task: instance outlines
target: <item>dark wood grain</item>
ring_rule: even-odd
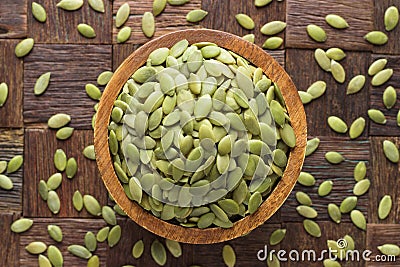
[[[113,57],[112,68],[114,72],[126,58],[133,52],[140,47],[140,45],[132,44],[119,44],[117,45],[113,45]]]
[[[397,224],[368,224],[367,233],[367,241],[366,239],[367,249],[372,250],[371,258],[372,260],[365,265],[369,267],[392,266],[399,266],[400,257],[396,257],[396,261],[387,262],[389,261],[381,262],[377,260],[384,259],[385,255],[384,255],[376,248],[379,246],[385,244],[395,244],[400,245],[400,237],[398,234],[400,231],[400,226],[397,222]],[[380,258],[376,257],[379,256]]]
[[[392,68],[394,73],[391,79],[387,82],[381,86],[377,87],[373,87],[372,85],[369,85],[370,89],[370,108],[381,110],[385,115],[387,119],[386,125],[381,125],[371,122],[369,131],[372,136],[376,135],[381,136],[396,136],[400,135],[400,128],[397,124],[396,118],[398,112],[400,108],[400,103],[398,99],[394,107],[389,110],[384,106],[382,98],[384,90],[389,86],[393,86],[397,93],[399,99],[400,99],[400,57],[396,56],[382,55],[374,54],[371,59],[371,63],[377,59],[383,58],[387,58],[388,62],[387,64],[387,68]]]
[[[25,160],[24,170],[25,174],[24,189],[24,207],[23,205],[24,216],[39,217],[93,217],[84,210],[78,213],[72,206],[72,197],[74,192],[79,189],[82,195],[87,194],[91,194],[104,206],[107,202],[107,196],[106,191],[98,173],[95,162],[85,158],[82,153],[83,149],[88,145],[93,144],[93,135],[92,131],[88,131],[76,130],[71,138],[66,141],[57,141],[54,130],[42,129],[27,129],[25,135]],[[57,148],[62,148],[65,152],[68,158],[73,157],[77,160],[78,167],[78,171],[76,175],[73,179],[67,179],[64,173],[61,187],[56,190],[63,204],[58,215],[53,215],[49,210],[46,202],[42,200],[38,193],[38,184],[41,179],[46,180],[53,174],[57,172],[54,166],[53,157]]]
[[[21,38],[27,36],[27,22],[26,24],[27,16],[27,0],[2,0],[0,3],[0,38]]]
[[[48,246],[53,245],[59,248],[62,253],[64,261],[64,266],[69,266],[73,267],[86,266],[87,260],[81,259],[73,255],[67,251],[68,246],[73,244],[82,245],[84,246],[84,237],[87,232],[92,231],[95,235],[99,229],[100,229],[106,225],[102,219],[53,219],[35,218],[32,228],[28,231],[20,235],[19,242],[19,262],[20,266],[38,266],[37,259],[38,255],[33,255],[27,252],[24,248],[30,243],[36,241],[44,242]],[[109,248],[107,242],[99,243],[96,250],[93,254],[98,256],[102,267],[108,259]],[[46,227],[51,224],[52,225],[57,225],[62,229],[63,235],[63,240],[60,244],[50,238]]]
[[[0,83],[3,82],[7,83],[9,91],[8,98],[5,104],[0,109],[0,120],[1,122],[0,127],[23,127],[22,107],[23,99],[23,93],[22,89],[23,81],[23,61],[17,58],[14,53],[14,49],[18,42],[17,40],[0,40]],[[1,9],[1,3],[0,5],[0,11]]]
[[[46,0],[34,1],[44,6],[47,12],[47,19],[45,23],[41,23],[35,20],[31,11],[31,4],[34,0],[29,0],[28,3],[28,30],[35,38],[35,42],[39,43],[88,44],[110,44],[111,40],[112,14],[111,9],[112,3],[109,1],[103,1],[105,4],[105,13],[99,13],[90,8],[86,0],[83,6],[77,11],[67,11],[55,6],[59,1],[44,1]],[[92,39],[85,38],[78,32],[77,27],[81,23],[86,23],[93,27],[96,33],[96,37]]]
[[[353,188],[356,183],[353,176],[353,171],[356,164],[361,161],[368,163],[370,156],[369,151],[370,145],[368,140],[360,141],[349,141],[338,138],[327,137],[323,136],[318,136],[321,141],[318,150],[310,156],[306,157],[303,170],[312,174],[316,179],[316,184],[312,187],[307,187],[297,184],[295,188],[281,210],[281,219],[285,222],[301,222],[304,218],[297,213],[296,208],[299,204],[296,200],[295,193],[299,191],[303,191],[309,195],[313,202],[313,206],[318,212],[317,221],[331,221],[327,211],[328,204],[333,203],[339,205],[344,198],[353,195]],[[324,156],[327,151],[336,151],[341,153],[347,159],[338,165],[332,165],[326,161]],[[328,196],[322,197],[318,196],[318,187],[322,182],[328,180],[333,181],[333,187],[332,191]],[[368,193],[358,198],[357,208],[366,215],[370,203]],[[351,222],[349,214],[342,214],[342,222]],[[368,173],[368,178],[375,181],[375,175]]]
[[[369,222],[374,223],[386,224],[389,223],[399,223],[400,218],[399,202],[400,204],[399,185],[400,174],[399,164],[395,164],[389,161],[385,156],[383,152],[383,140],[389,140],[395,143],[399,148],[400,142],[400,137],[371,137],[371,155],[375,155],[371,159],[373,182],[369,194],[370,203],[369,204]],[[378,217],[378,206],[379,202],[384,195],[391,195],[393,204],[391,212],[386,220],[380,220]]]
[[[143,44],[150,40],[168,33],[181,29],[193,28],[193,24],[186,21],[186,14],[191,10],[201,8],[201,0],[193,0],[186,4],[178,7],[169,5],[168,4],[163,13],[155,18],[156,28],[155,35],[151,38],[147,38],[143,33],[141,27],[142,15],[146,12],[152,12],[152,5],[153,1],[139,0],[134,1],[132,0],[127,1],[125,0],[116,0],[113,4],[113,15],[115,15],[122,4],[127,3],[131,6],[131,10],[129,18],[123,26],[130,26],[132,30],[131,38],[126,43]],[[115,19],[113,19],[113,43],[116,43],[116,39],[119,29],[116,28],[115,23]]]
[[[1,238],[2,242],[0,242],[0,265],[3,266],[11,266],[9,267],[19,266],[18,262],[19,260],[19,241],[20,237],[16,234],[11,231],[10,226],[14,220],[18,219],[20,216],[15,214],[0,212],[0,224]]]
[[[72,116],[71,126],[82,129],[91,129],[91,125],[92,117],[94,113],[93,106],[96,102],[92,100],[86,95],[85,86],[88,82],[96,84],[97,76],[102,72],[106,70],[111,70],[112,59],[111,56],[112,51],[110,45],[95,46],[91,45],[42,45],[36,46],[30,55],[25,59],[24,68],[24,123],[28,125],[47,122],[51,115],[61,112],[69,114]],[[44,73],[51,71],[51,78],[49,86],[46,92],[40,96],[33,95],[33,87],[38,77]]]
[[[225,0],[221,0],[217,1],[213,0],[202,0],[202,8],[210,13],[208,15],[200,24],[201,26],[212,29],[222,30],[241,36],[251,33],[255,35],[255,43],[261,46],[269,36],[262,35],[260,31],[261,27],[268,22],[277,20],[282,21],[286,20],[286,1],[282,2],[274,1],[265,7],[259,8],[245,0],[237,0],[233,1]],[[234,15],[241,13],[249,15],[255,22],[255,30],[247,30],[240,26],[236,20]],[[283,39],[285,36],[285,31],[277,35]]]
[[[367,78],[366,85],[359,93],[352,95],[346,95],[346,91],[347,85],[351,78],[357,75],[362,74],[366,75],[369,63],[369,53],[357,52],[347,52],[346,58],[340,62],[343,66],[346,72],[346,80],[344,84],[340,84],[335,81],[330,73],[324,72],[318,65],[314,58],[314,50],[286,49],[286,69],[292,78],[298,89],[305,92],[309,86],[316,81],[321,80],[327,82],[327,88],[325,94],[316,100],[304,106],[307,116],[308,131],[309,135],[324,136],[340,136],[349,139],[348,135],[339,134],[330,129],[327,123],[327,118],[332,115],[339,116],[347,123],[349,127],[354,120],[361,116],[365,118],[368,126],[367,112],[368,108],[369,95],[368,90],[369,78]],[[367,130],[365,130],[362,136],[367,137]]]
[[[374,5],[373,0],[352,1],[338,0],[322,0],[317,2],[304,0],[289,0],[287,4],[287,16],[286,47],[295,48],[321,48],[338,47],[348,50],[352,50],[363,51],[372,49],[372,45],[368,44],[363,38],[366,33],[373,30],[373,23],[370,18],[374,16]],[[318,43],[311,39],[306,32],[306,27],[310,24],[315,24],[323,28],[326,32],[328,37],[326,43]],[[326,23],[325,18],[329,14],[336,14],[342,16],[348,23],[350,27],[343,30],[334,29]]]

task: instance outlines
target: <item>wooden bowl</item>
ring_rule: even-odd
[[[147,43],[132,53],[119,67],[108,84],[101,98],[95,124],[94,141],[97,162],[101,175],[106,187],[116,202],[126,213],[131,219],[144,228],[160,236],[181,242],[196,244],[207,244],[225,241],[245,235],[266,221],[279,209],[291,192],[296,182],[304,161],[307,133],[305,112],[296,88],[288,74],[270,55],[257,46],[237,36],[220,31],[203,29],[175,31]],[[164,221],[154,216],[136,203],[128,199],[114,171],[108,144],[108,127],[113,104],[125,83],[138,68],[145,64],[146,60],[151,52],[160,47],[170,47],[181,39],[186,39],[191,43],[207,41],[215,43],[242,56],[257,66],[263,69],[264,73],[274,82],[278,84],[282,92],[297,140],[296,146],[291,150],[286,169],[281,179],[272,192],[255,213],[235,222],[233,227],[228,229],[216,228],[201,229],[195,228],[187,228]]]

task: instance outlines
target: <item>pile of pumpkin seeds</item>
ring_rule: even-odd
[[[244,58],[213,43],[204,42],[190,45],[187,40],[181,40],[170,48],[159,48],[151,52],[145,66],[140,67],[126,83],[114,104],[109,127],[109,141],[110,151],[113,156],[115,171],[128,197],[159,218],[177,223],[185,227],[207,228],[213,225],[226,228],[233,227],[233,222],[249,214],[254,213],[273,189],[285,170],[290,149],[295,146],[296,141],[280,90],[260,69],[253,66]]]

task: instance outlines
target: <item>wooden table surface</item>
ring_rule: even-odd
[[[239,35],[255,33],[256,44],[261,45],[266,38],[258,30],[268,21],[278,20],[287,21],[287,29],[279,35],[286,41],[280,49],[270,52],[288,71],[299,90],[305,90],[315,80],[327,81],[326,94],[306,106],[309,136],[321,138],[320,149],[305,160],[304,170],[313,174],[317,180],[316,186],[308,188],[298,185],[278,213],[266,223],[246,236],[226,243],[233,246],[237,254],[237,266],[267,266],[257,259],[257,252],[267,245],[271,232],[279,228],[287,228],[287,235],[280,245],[268,248],[278,250],[326,249],[326,239],[338,239],[349,233],[356,241],[356,249],[370,249],[373,256],[378,254],[377,246],[386,243],[400,244],[400,179],[399,164],[390,163],[383,155],[382,141],[388,139],[400,146],[400,128],[396,124],[396,114],[400,107],[399,100],[391,110],[387,110],[381,102],[383,91],[390,83],[400,94],[400,27],[389,33],[389,43],[380,47],[372,46],[363,40],[363,36],[374,29],[384,30],[383,15],[387,7],[393,5],[400,7],[400,0],[317,0],[294,0],[274,1],[266,7],[256,8],[251,0],[192,0],[181,7],[168,6],[162,14],[156,18],[156,37],[179,29],[201,27],[222,30]],[[83,157],[82,149],[93,142],[91,119],[94,113],[93,106],[96,102],[87,97],[84,87],[86,83],[96,83],[97,76],[104,70],[115,70],[125,57],[148,40],[141,31],[141,14],[152,9],[152,0],[105,0],[105,13],[98,13],[89,8],[87,1],[79,11],[67,12],[56,7],[57,0],[35,0],[46,8],[48,17],[46,24],[38,23],[33,17],[31,11],[32,0],[0,0],[0,81],[9,84],[9,97],[4,107],[0,108],[0,160],[7,160],[16,155],[24,155],[24,167],[10,176],[14,183],[13,191],[0,190],[0,266],[37,266],[37,256],[31,255],[23,248],[30,242],[37,241],[54,244],[47,233],[47,224],[57,224],[63,228],[64,241],[57,245],[62,251],[66,266],[85,266],[87,262],[67,253],[67,246],[74,243],[82,244],[86,231],[96,232],[107,224],[100,218],[95,218],[85,211],[78,213],[72,206],[72,194],[76,190],[95,196],[102,205],[111,204],[94,162]],[[156,266],[150,255],[150,243],[157,237],[138,226],[127,218],[119,217],[118,221],[122,228],[122,239],[116,247],[110,249],[106,243],[100,243],[95,254],[100,257],[101,266],[120,266],[128,263],[137,266]],[[367,231],[362,231],[353,226],[347,214],[338,225],[329,220],[326,209],[329,203],[339,204],[347,196],[351,196],[354,184],[353,169],[358,161],[367,161],[367,174],[372,183],[368,193],[359,198],[357,208],[365,214],[368,222]],[[72,181],[64,177],[62,185],[57,191],[61,199],[61,212],[53,216],[37,192],[38,182],[56,172],[53,162],[53,154],[58,147],[64,149],[69,157],[76,157],[80,169]],[[206,245],[184,245],[182,256],[177,259],[168,254],[167,266],[224,266],[221,254],[224,244]],[[366,74],[369,65],[374,59],[387,57],[389,67],[395,70],[389,84],[372,88],[368,74],[366,87],[356,95],[346,96],[346,85],[350,78],[359,74]],[[346,84],[336,84],[331,75],[322,71],[313,58],[314,49],[336,47],[345,49],[347,56],[342,62],[347,75]],[[320,238],[310,237],[303,228],[301,217],[297,214],[294,193],[301,190],[310,195],[319,214],[316,220],[321,226],[322,234]],[[327,127],[327,118],[330,114],[340,116],[349,124],[361,115],[367,120],[367,127],[362,136],[352,141],[348,136],[335,133]],[[55,131],[47,128],[48,117],[59,112],[69,113],[72,118],[71,126],[77,129],[68,141],[57,141]],[[119,7],[129,1],[131,13],[126,25],[132,27],[132,36],[126,44],[117,44],[114,17]],[[328,41],[319,45],[307,36],[305,28],[310,22],[322,26],[328,34]],[[392,195],[393,208],[387,220],[379,220],[377,216],[377,203],[384,194]],[[10,232],[10,222],[22,216],[34,219],[34,227],[20,235]],[[25,37],[35,38],[35,46],[31,53],[21,60],[14,55],[15,45]],[[33,95],[33,87],[37,78],[48,70],[52,73],[50,86],[45,94],[39,97]],[[325,24],[324,17],[330,13],[335,13],[345,17],[351,27],[345,30],[336,30]],[[187,12],[198,7],[210,12],[201,23],[193,25],[185,20]],[[248,13],[256,23],[255,30],[249,31],[239,27],[234,16],[238,13]],[[371,108],[381,109],[389,120],[384,127],[368,120],[367,111]],[[340,151],[346,158],[346,162],[333,166],[325,161],[324,153],[331,150]],[[76,25],[83,22],[92,25],[98,35],[95,39],[87,39],[79,35]],[[387,263],[370,261],[342,262],[342,266],[400,266],[400,258],[397,262]],[[334,180],[334,188],[329,196],[322,198],[317,196],[317,186],[326,179]],[[131,252],[133,244],[141,238],[145,243],[145,253],[138,261],[133,258]],[[282,262],[280,266],[322,266],[322,262],[289,262]]]

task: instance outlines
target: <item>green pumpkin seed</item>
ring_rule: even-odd
[[[78,23],[77,29],[79,33],[83,36],[87,38],[95,38],[96,36],[96,34],[94,30],[90,25],[83,23],[79,24]]]
[[[70,11],[74,11],[80,9],[83,5],[83,0],[61,0],[56,6],[65,10]]]
[[[344,69],[342,65],[334,60],[331,60],[331,71],[334,79],[339,83],[344,83],[346,76],[345,70]]]
[[[321,183],[318,189],[318,195],[322,197],[327,196],[331,191],[333,187],[333,182],[329,180]]]
[[[90,145],[86,147],[85,147],[83,151],[83,155],[87,158],[93,160],[97,159],[96,158],[95,156],[94,145]]]
[[[347,125],[343,120],[336,116],[329,116],[327,122],[331,129],[338,133],[346,133],[348,129]]]
[[[116,225],[117,223],[116,217],[113,209],[108,206],[104,206],[102,207],[102,211],[101,213],[105,222],[108,224],[112,225]]]
[[[252,214],[257,211],[257,210],[262,203],[262,194],[261,196],[260,192],[254,192],[250,197],[248,205],[248,210],[250,214]]]
[[[386,195],[384,196],[383,196],[379,203],[378,210],[378,217],[381,221],[382,220],[386,219],[389,215],[391,211],[392,207],[392,199],[390,195]]]
[[[255,24],[252,18],[245,14],[241,13],[236,15],[235,16],[236,20],[239,24],[239,25],[248,30],[253,30],[255,28]]]
[[[92,254],[88,249],[83,246],[79,245],[72,245],[68,246],[68,251],[72,254],[80,258],[85,259],[89,259],[92,255]]]
[[[19,170],[21,167],[23,163],[23,156],[19,155],[18,156],[14,156],[9,162],[7,168],[7,173],[10,174],[15,172]]]
[[[364,36],[364,38],[365,40],[374,45],[382,45],[386,44],[388,40],[388,36],[384,33],[380,31],[372,31],[368,33]]]
[[[87,263],[87,267],[99,267],[100,265],[100,261],[98,256],[97,255],[93,255],[88,261]]]
[[[110,229],[111,228],[107,226],[102,228],[98,231],[98,232],[96,236],[96,240],[99,242],[104,242],[108,237]]]
[[[101,207],[97,199],[90,195],[84,195],[83,198],[83,203],[85,208],[88,212],[89,213],[94,216],[100,216],[101,214]]]
[[[399,21],[399,12],[396,6],[391,6],[387,8],[384,15],[384,23],[386,31],[391,31],[398,25]]]
[[[32,38],[28,38],[21,41],[16,45],[15,50],[15,54],[18,58],[23,57],[29,54],[33,48],[34,44],[34,39]]]
[[[374,109],[369,109],[368,111],[368,115],[371,120],[376,123],[381,124],[386,124],[386,120],[387,122],[385,115],[380,110]]]
[[[188,22],[195,23],[199,22],[205,18],[207,16],[208,12],[200,9],[190,11],[186,16],[186,19]]]
[[[335,204],[332,203],[328,204],[328,214],[331,219],[336,223],[339,224],[341,220],[341,213],[340,208]]]
[[[304,105],[309,103],[313,100],[313,96],[307,92],[303,91],[298,91],[299,95],[301,100]]]
[[[62,230],[59,226],[55,225],[48,225],[47,228],[48,233],[51,238],[55,241],[58,242],[62,242],[63,239],[63,235]]]
[[[145,12],[142,18],[142,30],[143,32],[146,37],[150,38],[154,35],[155,29],[155,23],[153,14],[150,12]]]
[[[32,14],[35,19],[39,22],[45,23],[43,22],[45,22],[47,18],[47,14],[45,8],[44,10],[43,6],[38,3],[34,2],[32,2]]]
[[[314,237],[321,237],[321,230],[318,224],[318,223],[315,222],[311,220],[307,219],[306,218],[303,222],[303,226],[307,233]]]
[[[377,247],[380,252],[386,255],[390,255],[399,256],[400,254],[400,247],[394,244],[385,244]]]
[[[84,239],[85,247],[91,252],[95,251],[97,247],[97,241],[95,236],[93,232],[90,231],[86,233]]]
[[[60,173],[56,173],[52,175],[51,175],[48,180],[47,182],[47,186],[49,190],[55,190],[61,185],[62,179],[62,174]]]
[[[185,39],[182,40],[176,43],[171,47],[170,51],[170,55],[176,58],[180,57],[187,49],[189,44],[189,42]]]
[[[358,75],[354,77],[350,80],[350,81],[347,87],[346,95],[354,94],[358,92],[364,87],[366,80],[365,76],[363,75]]]
[[[255,41],[255,35],[253,34],[249,34],[242,36],[243,39],[249,42],[254,43]],[[225,63],[227,62],[222,62]]]
[[[71,137],[74,131],[74,128],[70,127],[62,127],[64,128],[60,128],[56,133],[56,138],[59,140],[66,140]]]
[[[222,256],[225,264],[227,267],[234,267],[236,264],[236,255],[234,250],[232,246],[228,245],[224,245],[222,252]]]
[[[385,69],[378,72],[378,73],[374,75],[371,81],[371,84],[374,86],[379,86],[384,84],[385,83],[392,77],[393,73],[393,69]]]
[[[0,174],[0,188],[5,190],[9,190],[13,189],[13,183],[11,179],[5,175]]]
[[[134,200],[139,203],[141,202],[142,198],[142,189],[140,181],[135,177],[132,177],[129,181],[129,189],[133,199]]]
[[[334,14],[330,14],[326,16],[325,19],[328,24],[334,28],[339,29],[344,29],[349,27],[349,26],[345,19],[342,17],[338,15]]]
[[[7,168],[7,162],[5,161],[0,161],[0,174],[5,172]]]
[[[49,84],[50,80],[51,72],[47,72],[47,73],[42,74],[36,81],[34,88],[34,93],[35,95],[39,95],[43,94],[46,90]]]
[[[94,10],[98,12],[103,13],[105,12],[104,4],[103,0],[88,0],[89,6]]]
[[[346,159],[339,153],[334,151],[330,151],[325,154],[325,158],[329,163],[334,164],[338,164],[344,161]]]
[[[323,49],[317,48],[314,53],[314,57],[319,66],[324,70],[328,72],[332,71],[331,70],[331,60],[327,55]]]
[[[110,231],[107,238],[108,244],[110,248],[115,246],[116,245],[117,245],[120,240],[121,236],[121,227],[119,225],[115,225]]]
[[[338,48],[331,48],[326,51],[326,56],[330,59],[332,59],[338,61],[343,60],[346,56],[345,52],[342,49]]]
[[[354,195],[359,196],[364,195],[369,189],[371,183],[369,179],[364,179],[356,183],[353,189],[353,191]]]
[[[354,178],[356,182],[358,182],[364,179],[366,175],[367,170],[365,162],[358,162],[354,169]]]
[[[127,26],[125,26],[118,32],[117,37],[117,43],[124,43],[129,40],[132,31],[131,27]]]
[[[40,180],[38,187],[39,194],[44,201],[46,201],[48,196],[48,189],[47,184],[44,180]],[[0,178],[1,180],[1,176],[0,174]]]
[[[94,100],[100,100],[101,96],[101,92],[99,88],[93,84],[89,83],[90,84],[86,84],[85,87],[86,92],[89,97]]]
[[[129,3],[123,3],[119,8],[116,15],[116,27],[118,28],[122,26],[128,19],[130,14],[130,8]]]
[[[262,48],[267,49],[274,50],[280,47],[283,43],[283,39],[280,37],[271,37],[267,39],[265,39],[267,40],[263,43]]]
[[[215,218],[216,217],[214,213],[207,213],[202,215],[197,223],[198,228],[203,229],[209,227],[213,222]]]
[[[315,152],[318,148],[320,143],[320,139],[316,137],[315,138],[308,140],[307,143],[306,149],[305,156],[308,156]]]
[[[178,6],[183,5],[189,2],[191,0],[167,0],[168,4],[175,6]]]
[[[62,254],[58,248],[55,246],[52,245],[48,246],[47,252],[48,258],[53,266],[58,267],[62,267],[63,265],[63,258]]]
[[[325,42],[327,38],[326,32],[320,27],[316,25],[313,24],[309,24],[306,29],[309,36],[311,38],[315,41],[318,42]]]
[[[268,257],[267,260],[267,266],[270,267],[280,267],[280,262],[277,256],[276,255],[271,253]]]
[[[365,126],[365,119],[361,117],[357,119],[351,124],[349,132],[349,135],[351,139],[354,139],[358,137],[364,132]]]
[[[286,234],[286,229],[276,229],[271,235],[269,241],[270,245],[274,246],[275,245],[279,244],[284,238]]]
[[[383,102],[386,108],[389,109],[390,109],[396,104],[397,100],[397,95],[396,91],[392,86],[388,86],[385,90],[383,94]]]
[[[272,21],[270,22],[265,24],[261,27],[260,32],[265,35],[275,35],[283,31],[286,27],[286,23],[282,21]]]
[[[316,99],[318,98],[324,94],[326,90],[326,82],[322,81],[316,81],[308,87],[307,92],[308,93],[314,98],[312,99]]]
[[[382,58],[375,61],[371,64],[368,70],[368,74],[371,76],[373,76],[384,69],[387,63],[387,59]]]
[[[8,97],[8,86],[7,84],[3,82],[4,83],[0,83],[0,107],[2,107],[5,103]]]
[[[302,205],[310,206],[312,205],[312,201],[308,194],[307,194],[303,192],[299,191],[300,192],[296,192],[296,200]]]
[[[10,229],[11,227],[11,231],[15,233],[21,233],[25,232],[29,230],[33,224],[33,220],[25,218],[20,218],[12,223]]]
[[[302,205],[301,205],[296,208],[296,209],[298,213],[302,216],[306,218],[313,219],[311,218],[316,218],[318,215],[317,211],[313,208],[308,206]]]
[[[267,5],[273,1],[271,0],[255,0],[255,2],[254,2],[256,7],[263,7]]]
[[[164,245],[157,240],[154,240],[151,245],[151,255],[153,259],[159,266],[163,266],[165,265],[167,260],[167,256],[166,251]]]
[[[157,16],[163,12],[166,6],[167,2],[167,0],[154,0],[153,3],[153,12],[154,16]]]
[[[54,164],[57,170],[59,170],[61,172],[65,170],[67,163],[67,158],[65,152],[61,149],[57,149],[54,155]]]
[[[167,248],[172,255],[176,258],[180,257],[182,254],[182,250],[179,242],[167,239],[165,240],[166,246]]]
[[[300,174],[298,178],[298,181],[301,185],[306,186],[313,186],[315,184],[315,180],[314,175],[313,177],[310,173],[304,172],[300,172]]]
[[[45,256],[40,254],[38,257],[38,261],[39,267],[52,267],[52,265],[49,259]]]
[[[144,251],[144,244],[143,240],[138,240],[140,241],[137,241],[134,245],[132,249],[132,254],[135,259],[139,259],[142,255]]]
[[[66,125],[71,121],[71,117],[67,114],[59,113],[50,117],[48,121],[48,126],[49,128],[58,129],[65,126]]]
[[[286,123],[281,130],[280,133],[282,139],[285,143],[287,145],[292,148],[295,147],[296,143],[296,137],[295,133],[293,129],[290,125]]]
[[[343,213],[348,213],[350,212],[356,207],[357,203],[357,197],[355,196],[349,196],[351,197],[346,197],[342,202],[340,206],[340,212]]]
[[[54,214],[58,214],[59,213],[61,204],[60,201],[58,194],[54,191],[50,190],[48,193],[47,202],[48,207],[50,211]]]
[[[71,157],[73,158],[69,158],[67,162],[66,169],[65,168],[67,178],[71,179],[72,178],[74,177],[77,171],[77,163],[75,159],[75,158]]]
[[[74,208],[79,212],[80,211],[83,209],[83,198],[80,192],[78,191],[80,190],[76,190],[73,195],[73,200],[72,198]]]
[[[113,72],[109,71],[105,71],[101,73],[100,73],[98,77],[97,78],[97,84],[100,85],[106,85],[111,79],[113,75]]]
[[[329,259],[325,259],[323,262],[323,266],[326,267],[341,267],[341,264],[339,262]]]
[[[239,212],[239,207],[238,203],[231,199],[224,199],[219,201],[218,200],[218,205],[228,214],[238,214]]]
[[[366,230],[366,221],[365,217],[361,211],[357,210],[352,210],[350,214],[350,217],[354,225],[361,229],[362,230]]]
[[[384,140],[383,143],[383,150],[385,155],[388,160],[394,163],[398,163],[399,161],[399,151],[396,145],[392,142],[388,140]]]

